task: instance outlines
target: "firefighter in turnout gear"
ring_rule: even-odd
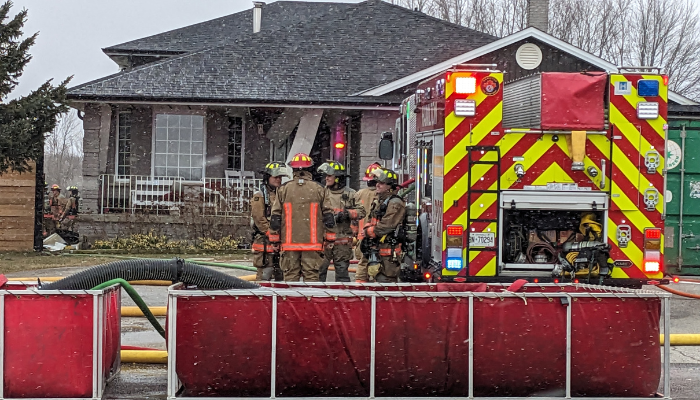
[[[310,170],[314,161],[306,154],[300,153],[291,158],[289,165],[293,170],[293,178],[277,190],[277,198],[272,207],[270,225],[270,241],[281,241],[281,267],[283,271],[285,281],[299,281],[302,275],[305,282],[319,282],[319,269],[323,261],[323,236],[325,228],[331,228],[335,226],[335,219],[327,195],[327,190],[319,183],[314,181]]]
[[[269,237],[270,222],[272,207],[275,201],[277,189],[281,186],[283,176],[287,176],[287,168],[282,164],[274,162],[266,165],[263,171],[263,183],[253,196],[251,204],[251,225],[253,232],[252,250],[253,254],[253,264],[257,269],[256,280],[273,280],[280,281],[284,279],[279,263],[279,240],[271,241]]]
[[[352,250],[353,231],[350,224],[365,217],[365,211],[363,207],[355,202],[356,191],[346,186],[346,179],[347,175],[346,168],[340,163],[333,161],[321,165],[317,171],[325,176],[325,183],[328,190],[327,196],[334,213],[336,226],[326,230],[324,244],[325,259],[320,268],[319,280],[325,282],[329,265],[333,260],[335,271],[335,281],[340,282],[351,282],[348,270],[350,261],[353,255]]]
[[[365,252],[365,257],[369,259],[368,274],[378,283],[397,282],[400,271],[401,242],[405,239],[405,202],[396,194],[398,186],[398,176],[394,171],[387,169],[378,169],[373,172],[376,182],[376,198],[371,207],[369,224],[364,228],[365,236],[362,247]],[[372,259],[372,250],[379,259]]]
[[[74,220],[78,214],[79,198],[79,194],[77,186],[70,186],[68,189],[70,195],[66,202],[64,209],[61,216],[59,220],[61,224],[61,229],[73,231]]]
[[[363,207],[367,215],[356,222],[357,238],[359,244],[364,237],[364,229],[366,224],[369,220],[368,212],[376,196],[376,180],[374,179],[373,172],[382,166],[378,163],[372,163],[366,170],[363,180],[367,182],[367,187],[359,190],[355,195],[355,203]],[[364,257],[359,245],[356,248],[356,257],[359,261],[355,278],[356,282],[360,283],[369,281],[369,277],[367,271],[368,259]]]
[[[49,207],[50,211],[46,225],[46,232],[48,236],[55,233],[57,229],[60,229],[60,219],[65,208],[66,202],[65,197],[61,195],[61,190],[58,184],[51,185],[51,193],[49,197]]]

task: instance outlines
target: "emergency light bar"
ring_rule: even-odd
[[[638,81],[637,86],[637,91],[639,96],[644,97],[655,97],[659,95],[659,81],[654,79],[643,79]]]
[[[455,92],[459,94],[472,94],[476,92],[476,77],[457,77],[455,80]]]
[[[659,106],[658,102],[638,102],[637,105],[637,117],[640,119],[644,119],[648,120],[651,119],[655,119],[659,117]]]
[[[466,100],[458,99],[454,101],[454,115],[462,117],[471,117],[475,116],[476,110],[476,104],[474,100]]]

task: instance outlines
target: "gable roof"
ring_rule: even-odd
[[[527,38],[534,38],[570,54],[582,60],[599,67],[608,72],[618,72],[618,66],[550,35],[534,27],[530,27],[480,47],[413,73],[391,82],[357,93],[358,96],[383,96],[393,91],[411,84],[421,81],[450,68],[457,64],[462,64]],[[682,105],[694,105],[698,103],[679,94],[669,91],[669,100]]]
[[[243,11],[200,23],[142,38],[112,46],[102,49],[107,54],[180,54],[222,45],[244,35],[253,34],[253,8]],[[279,1],[262,6],[261,32],[272,31],[331,13],[346,11],[356,5],[352,3],[340,3],[293,1]]]
[[[342,12],[331,13],[272,31],[265,31],[230,40],[227,44],[175,57],[129,70],[69,89],[69,98],[73,100],[95,100],[191,101],[214,102],[264,102],[398,104],[405,95],[369,96],[351,96],[357,92],[388,83],[430,67],[436,61],[447,60],[492,42],[497,38],[379,0],[369,0],[355,5]]]

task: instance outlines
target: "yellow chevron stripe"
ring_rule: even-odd
[[[642,164],[643,162],[643,157],[652,147],[646,138],[640,133],[639,129],[626,119],[624,115],[611,103],[610,106],[610,120],[627,139],[633,146],[639,146],[639,151],[642,156]],[[660,163],[656,173],[663,177],[662,171],[665,164],[665,158],[660,156]],[[660,126],[662,138],[664,134],[662,125]],[[654,149],[660,153],[664,151],[663,147],[662,149]],[[643,164],[640,168],[644,168]],[[659,120],[664,120],[660,118]]]
[[[630,85],[631,90],[631,94],[627,95],[616,95],[619,97],[624,97],[627,102],[636,110],[637,108],[637,103],[641,101],[645,101],[645,98],[639,96],[636,88],[632,85]],[[645,75],[643,78],[648,79],[658,80],[660,84],[659,87],[659,94],[667,103],[667,94],[668,88],[663,84],[662,77],[656,75],[654,76]],[[662,118],[658,118],[655,120],[647,120],[657,133],[663,138],[666,138],[663,130],[663,125],[667,122]],[[616,82],[629,82],[624,75],[611,75],[610,79],[613,84]],[[610,102],[611,113],[610,117],[610,121],[613,122],[612,109],[614,106],[612,102]]]
[[[495,253],[494,255],[488,262],[476,275],[477,276],[495,276],[496,274],[496,258]]]

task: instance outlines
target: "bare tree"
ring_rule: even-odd
[[[75,113],[66,113],[61,116],[58,123],[53,131],[45,137],[45,143],[44,169],[46,181],[49,185],[58,184],[64,191],[67,186],[75,185],[80,187],[82,183],[82,167],[83,153],[82,149],[83,135],[80,122],[77,118]]]
[[[549,33],[558,38],[617,65],[660,66],[670,77],[670,89],[680,94],[694,98],[700,98],[700,0],[550,0],[549,21]],[[528,0],[392,0],[392,2],[502,38],[527,27],[527,10]]]

